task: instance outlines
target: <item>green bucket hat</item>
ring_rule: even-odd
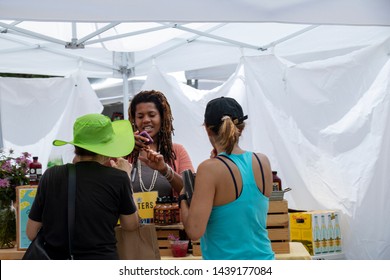
[[[125,156],[131,153],[134,147],[135,141],[133,131],[129,121],[127,120],[120,120],[112,122],[108,117],[101,114],[87,114],[76,119],[73,128],[73,141],[53,140],[53,146],[60,146],[68,144],[71,144],[95,153],[113,158]]]

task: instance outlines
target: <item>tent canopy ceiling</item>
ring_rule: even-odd
[[[324,58],[351,51],[386,39],[390,32],[390,0],[334,0],[326,1],[304,0],[265,1],[251,0],[233,0],[228,2],[219,0],[213,1],[200,0],[183,2],[178,0],[156,1],[149,0],[141,1],[114,0],[109,2],[87,0],[58,3],[45,0],[30,1],[24,0],[14,0],[0,2],[0,72],[41,74],[65,76],[77,69],[82,69],[87,77],[122,77],[123,71],[132,76],[146,75],[154,63],[164,72],[170,72],[201,69],[224,65],[237,65],[241,56],[255,56],[269,51],[298,62],[310,59],[306,54],[311,53]]]
[[[147,0],[139,1],[117,0],[106,1],[102,0],[57,1],[43,0],[32,1],[28,0],[5,0],[0,2],[0,18],[11,20],[53,21],[114,22],[203,22],[273,22],[296,23],[329,24],[385,25],[390,25],[389,11],[390,3],[386,0],[330,0],[326,1],[310,0],[280,0],[276,1],[258,0],[216,0],[212,1],[206,0],[187,1],[177,0]]]

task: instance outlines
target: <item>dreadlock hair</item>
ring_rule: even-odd
[[[173,118],[170,106],[165,96],[162,92],[154,90],[149,90],[147,91],[142,91],[135,95],[131,101],[129,107],[128,112],[128,116],[134,131],[138,129],[135,126],[135,118],[136,108],[138,104],[143,103],[154,103],[156,107],[159,112],[161,119],[161,125],[160,130],[158,133],[158,141],[157,146],[159,150],[160,154],[162,154],[164,158],[164,161],[174,168],[176,171],[176,167],[174,161],[176,159],[176,155],[173,149],[172,136],[174,133],[173,122]],[[137,161],[139,154],[139,150],[132,150],[134,151],[130,154],[130,158],[133,163]]]

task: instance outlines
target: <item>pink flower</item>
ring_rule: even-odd
[[[173,241],[179,241],[177,240],[181,239],[173,234],[169,234],[168,236],[168,240]]]
[[[9,172],[13,171],[12,170],[12,166],[10,162],[10,160],[8,160],[4,162],[1,167],[2,171]]]
[[[8,179],[0,179],[0,186],[1,188],[5,188],[9,187],[9,183]]]

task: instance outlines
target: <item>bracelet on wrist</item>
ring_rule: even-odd
[[[169,166],[165,163],[164,162],[165,172],[164,171],[160,171],[160,174],[164,176],[164,177],[168,174],[169,170]]]
[[[168,182],[172,182],[172,181],[174,178],[174,172],[172,168],[168,165],[169,171],[165,176],[168,181]]]
[[[161,174],[169,181],[167,182],[171,182],[174,178],[174,172],[172,168],[166,163],[165,164],[167,169],[166,170],[165,174]]]

